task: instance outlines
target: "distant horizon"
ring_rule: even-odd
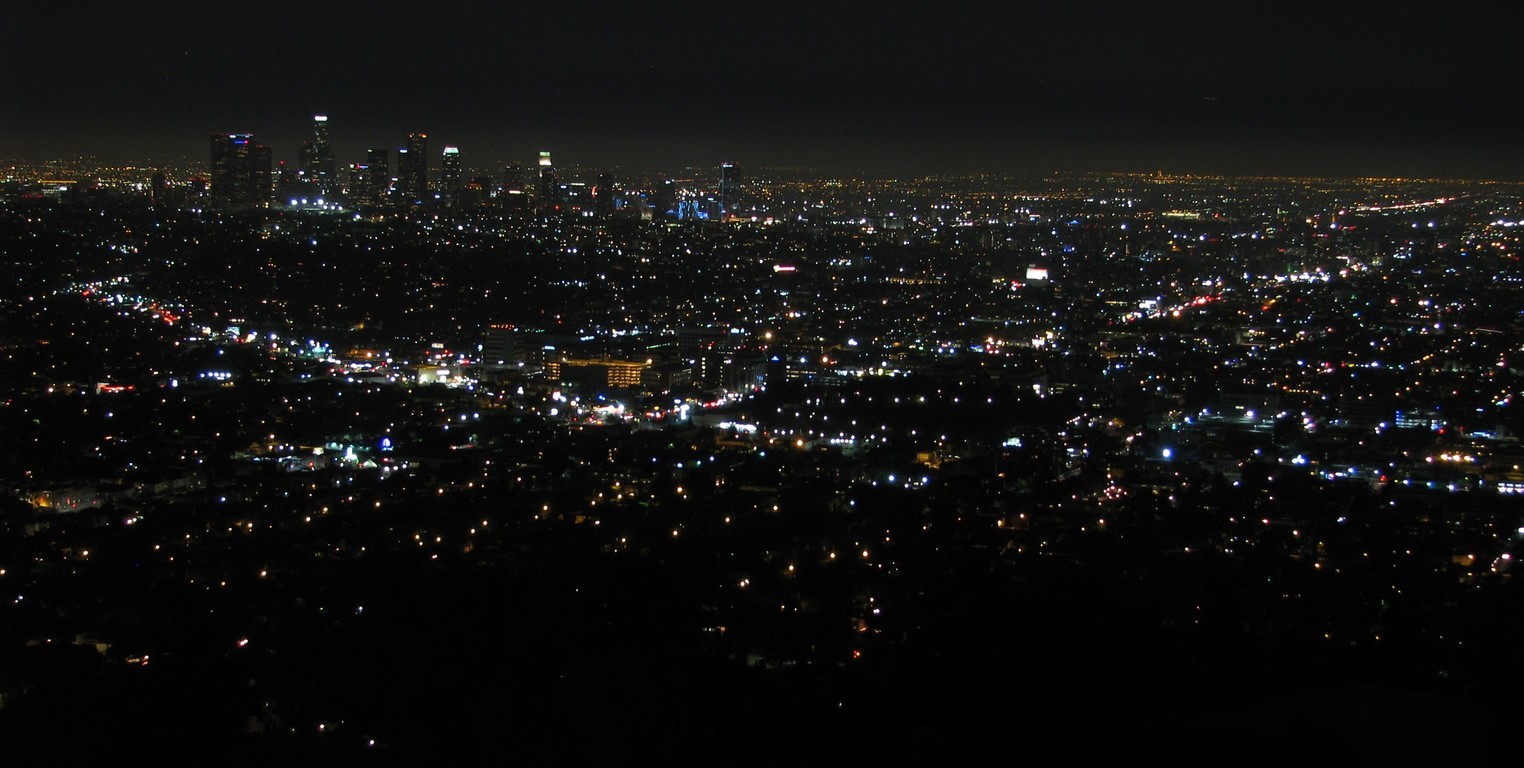
[[[432,147],[459,146],[468,167],[495,168],[551,148],[559,165],[584,167],[763,166],[827,168],[879,176],[1129,170],[1232,176],[1434,178],[1524,181],[1524,81],[1517,77],[1512,31],[1524,24],[1524,6],[1433,14],[1358,3],[1280,3],[1269,5],[1090,3],[948,3],[904,10],[813,3],[612,5],[576,2],[529,8],[438,0],[425,6],[379,2],[359,8],[265,0],[232,6],[165,0],[148,13],[130,4],[22,3],[7,11],[0,33],[0,88],[9,98],[0,118],[0,157],[202,158],[212,132],[249,132],[292,164],[316,114],[328,114],[338,162],[360,162],[367,147],[397,148],[410,130],[430,133]]]
[[[885,148],[867,153],[894,157],[890,163],[863,156],[863,149],[837,157],[780,157],[775,153],[751,151],[737,143],[728,154],[720,148],[690,157],[635,151],[626,155],[580,136],[564,142],[514,143],[529,148],[517,153],[491,149],[481,153],[478,142],[445,140],[438,132],[422,131],[430,134],[429,167],[436,170],[444,146],[459,147],[467,169],[496,175],[510,162],[531,168],[538,150],[553,151],[556,167],[584,170],[662,171],[710,168],[729,161],[744,169],[787,170],[870,179],[923,178],[993,175],[1017,178],[1062,174],[1181,175],[1232,178],[1372,179],[1524,183],[1524,174],[1507,170],[1524,166],[1476,157],[1460,162],[1437,160],[1432,152],[1387,148],[1381,161],[1362,162],[1328,149],[1318,153],[1290,147],[1251,148],[1236,154],[1221,146],[1180,144],[1157,150],[1158,159],[1128,157],[1138,147],[1090,146],[1045,142],[1027,150],[1008,148],[1004,154],[988,149],[993,161],[922,158]],[[86,160],[103,166],[118,165],[184,168],[208,165],[207,139],[218,131],[206,131],[198,142],[180,140],[138,150],[121,147],[90,147],[82,142],[21,150],[0,145],[0,162],[25,165]],[[298,130],[265,131],[238,129],[273,149],[275,160],[294,168],[303,134]],[[341,167],[364,162],[366,149],[380,146],[395,152],[405,133],[388,143],[347,140],[342,130],[335,130],[334,153]],[[1200,153],[1220,155],[1213,159],[1201,159]],[[1307,155],[1331,158],[1321,163]],[[964,158],[972,149],[952,155]],[[1289,154],[1301,157],[1293,162],[1286,159]],[[1057,162],[1044,163],[1033,155]]]

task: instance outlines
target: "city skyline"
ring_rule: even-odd
[[[1227,178],[1149,173],[950,176],[889,180],[750,172],[742,162],[683,177],[563,173],[557,146],[496,182],[440,171],[406,186],[349,168],[331,199],[325,146],[343,122],[311,119],[306,167],[275,174],[262,135],[210,134],[211,179],[117,167],[75,184],[53,167],[9,167],[0,186],[0,237],[12,277],[0,292],[0,739],[23,762],[88,731],[75,762],[131,752],[381,765],[473,760],[795,763],[801,745],[832,760],[1029,756],[1087,764],[1192,745],[1186,765],[1245,754],[1273,760],[1504,755],[1516,719],[1524,538],[1524,300],[1524,184],[1400,179]],[[451,144],[418,133],[415,154],[445,157]]]
[[[1524,173],[1517,120],[1519,87],[1509,76],[1504,17],[1438,18],[1404,16],[1353,6],[1233,10],[1089,8],[1083,13],[1039,6],[907,14],[770,5],[764,10],[667,5],[657,8],[472,9],[438,6],[410,18],[394,7],[302,10],[284,3],[206,9],[173,2],[151,20],[126,10],[74,6],[19,8],[3,32],[6,89],[17,106],[0,119],[0,155],[35,159],[79,155],[157,161],[199,156],[207,132],[252,132],[293,163],[311,114],[332,115],[334,154],[344,162],[357,162],[370,147],[395,147],[406,132],[427,132],[490,166],[533,148],[551,146],[585,166],[686,165],[808,166],[889,174],[942,172],[1164,171],[1259,175],[1413,176],[1516,180]]]
[[[498,4],[110,4],[81,0],[0,11],[0,203],[0,608],[0,763],[89,764],[141,753],[158,761],[260,765],[611,764],[998,763],[1098,765],[1153,754],[1183,765],[1496,761],[1511,751],[1524,672],[1524,145],[1512,18],[1458,7],[1412,15],[1379,4],[937,4]]]

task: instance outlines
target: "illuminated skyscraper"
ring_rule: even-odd
[[[443,151],[441,170],[441,192],[451,201],[458,197],[462,186],[462,173],[460,156],[458,147],[446,146]]]
[[[415,201],[408,188],[410,180],[405,169],[410,165],[409,150],[405,147],[397,148],[397,172],[394,178],[393,193],[397,202],[405,203]]]
[[[719,194],[720,216],[722,220],[728,219],[734,207],[738,206],[740,193],[740,176],[739,169],[732,163],[722,163],[720,171]]]
[[[555,210],[559,208],[559,191],[550,151],[541,151],[538,158],[539,178],[538,176],[537,202],[541,210]]]
[[[313,138],[303,144],[299,152],[300,172],[304,180],[316,184],[324,194],[332,194],[337,188],[337,167],[329,138],[328,119],[326,115],[314,115],[313,120]]]
[[[214,202],[230,206],[260,205],[266,202],[271,192],[271,149],[255,143],[252,134],[244,133],[226,134],[212,134],[210,144],[211,176],[211,196]]]
[[[314,146],[318,149],[318,156],[332,157],[328,126],[328,117],[324,115],[313,115]]]

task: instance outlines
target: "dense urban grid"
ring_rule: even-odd
[[[1143,751],[1188,762],[1500,757],[1518,709],[1524,615],[1513,570],[1524,536],[1524,263],[1524,185],[1470,181],[1081,174],[864,179],[718,163],[675,173],[556,166],[549,151],[491,170],[420,131],[341,168],[320,115],[290,168],[248,133],[213,134],[205,164],[106,167],[86,160],[0,167],[0,244],[8,263],[0,320],[0,742],[94,758],[130,753],[256,764],[309,758],[425,764],[442,758],[776,763],[813,759],[1058,755],[1079,763]]]

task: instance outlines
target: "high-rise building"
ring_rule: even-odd
[[[338,184],[337,164],[333,153],[329,137],[328,116],[316,114],[313,118],[313,137],[302,145],[299,153],[300,167],[299,171],[304,181],[317,185],[321,193],[331,195],[337,190]]]
[[[253,135],[244,133],[212,134],[210,144],[210,194],[214,200],[232,203],[244,201],[251,191],[250,169],[252,162]]]
[[[474,208],[482,206],[494,197],[495,189],[494,179],[490,176],[479,175],[474,176],[463,184],[456,201],[457,205],[467,208]]]
[[[252,204],[263,205],[269,201],[273,191],[273,150],[267,145],[257,144],[253,147],[250,171],[252,178]]]
[[[411,193],[409,188],[411,179],[405,169],[410,166],[409,150],[405,147],[397,148],[397,171],[394,180],[393,191],[396,201],[402,203],[414,202],[415,198]]]
[[[462,169],[459,148],[451,146],[446,146],[443,151],[440,180],[441,180],[441,192],[449,200],[453,202],[459,195],[462,185]]]
[[[540,151],[538,159],[538,167],[539,171],[537,193],[537,201],[540,208],[547,211],[558,209],[560,201],[559,196],[559,190],[550,151]]]
[[[671,179],[663,179],[658,182],[650,197],[653,219],[660,221],[666,221],[676,218],[678,205],[676,185]]]
[[[366,195],[371,203],[379,203],[385,199],[389,193],[391,185],[391,178],[389,156],[389,151],[385,148],[372,148],[367,151],[367,167],[368,178],[366,184]]]
[[[331,144],[329,134],[328,119],[327,115],[314,115],[313,120],[314,145],[318,151],[319,157],[332,157]]]
[[[276,188],[275,197],[276,201],[288,201],[300,195],[300,185],[296,169],[286,167],[285,161],[281,161],[275,169],[273,174]]]
[[[271,148],[256,143],[251,133],[231,133],[226,134],[212,134],[210,143],[211,181],[210,194],[214,202],[230,206],[244,206],[265,204],[271,194]]]
[[[510,163],[504,167],[501,187],[504,192],[512,192],[525,193],[529,191],[526,182],[524,168],[516,163]]]
[[[157,207],[165,204],[168,190],[168,184],[166,175],[160,170],[156,169],[151,177],[150,186],[150,200],[152,205]]]
[[[602,218],[612,217],[615,211],[615,182],[613,176],[605,171],[598,176],[597,184],[594,189],[594,208],[597,215]]]
[[[530,210],[532,199],[532,187],[528,182],[525,170],[520,164],[510,163],[504,167],[497,197],[498,204],[505,212],[526,213]]]
[[[427,133],[412,133],[408,135],[406,147],[398,151],[398,191],[407,202],[423,200],[428,194],[427,169]]]
[[[354,163],[347,166],[347,175],[344,190],[346,199],[353,202],[368,201],[369,196],[368,191],[369,169],[367,165],[362,163]]]
[[[722,164],[720,168],[719,197],[720,216],[721,220],[727,220],[739,203],[740,189],[740,173],[735,164],[727,162]]]

